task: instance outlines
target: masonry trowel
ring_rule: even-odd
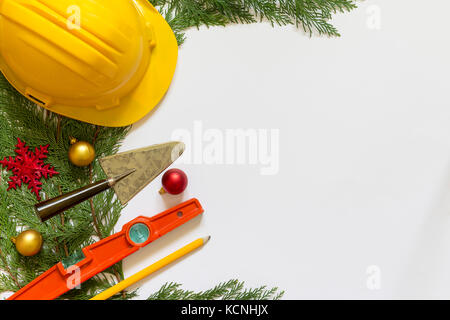
[[[118,199],[124,205],[134,197],[138,193],[176,160],[184,152],[184,144],[181,142],[169,142],[129,151],[106,157],[99,159],[100,164],[107,177],[105,180],[98,181],[68,193],[37,203],[35,207],[38,217],[44,222],[52,217],[61,213],[107,189],[113,188]]]

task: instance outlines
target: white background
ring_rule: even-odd
[[[342,38],[310,37],[292,27],[273,28],[268,24],[262,24],[193,30],[188,31],[186,43],[180,48],[178,69],[169,92],[157,110],[136,125],[123,144],[122,151],[168,141],[176,129],[194,130],[194,121],[201,121],[204,130],[251,129],[279,129],[279,172],[275,175],[260,175],[261,165],[214,165],[177,162],[173,166],[185,169],[190,179],[188,189],[182,197],[159,196],[160,177],[153,182],[129,203],[116,227],[118,231],[124,223],[140,215],[150,216],[191,197],[198,197],[205,209],[204,216],[186,224],[124,260],[125,276],[130,275],[198,237],[211,235],[212,239],[205,247],[173,265],[139,283],[140,298],[145,298],[167,281],[179,282],[188,290],[203,290],[232,278],[243,279],[250,288],[261,285],[278,286],[286,291],[285,299],[336,298],[376,299],[381,298],[450,298],[450,88],[449,1],[396,0],[392,1],[364,1],[352,13],[335,16],[334,23],[342,34]],[[381,288],[372,291],[367,285],[369,267],[375,265],[380,271]],[[373,13],[380,9],[380,29],[373,28]]]

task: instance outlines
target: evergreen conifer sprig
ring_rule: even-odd
[[[41,223],[34,212],[36,197],[25,188],[7,191],[7,181],[11,173],[3,169],[0,174],[0,271],[0,292],[9,291],[16,291],[61,260],[79,249],[111,234],[123,207],[115,197],[112,190],[105,192],[57,217]],[[105,177],[104,173],[96,161],[88,168],[77,168],[68,161],[69,136],[93,143],[98,157],[102,157],[116,153],[129,128],[109,128],[95,126],[56,115],[33,104],[16,92],[2,76],[0,80],[0,157],[14,156],[15,145],[18,137],[32,148],[42,145],[50,144],[47,163],[52,164],[60,174],[43,182],[41,193],[44,199],[56,196]],[[23,230],[31,228],[39,231],[45,240],[43,248],[38,255],[31,257],[23,257],[16,250],[10,239]],[[94,278],[88,285],[83,285],[81,290],[75,290],[70,293],[71,298],[86,297],[96,293],[92,288],[97,284],[99,288],[104,286],[104,282]],[[118,264],[104,272],[113,275],[118,282],[122,277],[122,264]]]
[[[256,288],[244,289],[244,281],[241,281],[234,279],[221,283],[210,289],[198,292],[182,289],[180,284],[171,282],[164,285],[156,292],[149,297],[148,300],[217,300],[221,299],[226,300],[278,300],[284,295],[284,291],[279,291],[277,287],[269,288],[263,286]]]
[[[356,1],[352,0],[149,0],[157,9],[162,12],[174,31],[180,45],[185,41],[184,31],[190,27],[211,26],[223,26],[235,23],[249,24],[266,20],[273,25],[294,25],[311,35],[315,32],[321,35],[340,36],[339,32],[330,22],[334,13],[352,11],[356,6]]]

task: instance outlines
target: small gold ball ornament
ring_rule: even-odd
[[[74,138],[70,138],[71,145],[69,149],[68,156],[71,163],[77,166],[82,167],[87,166],[92,163],[95,158],[95,150],[93,146],[89,143],[85,141],[78,141]]]
[[[11,238],[12,241],[15,245],[17,250],[21,255],[26,256],[32,256],[37,254],[41,249],[43,241],[42,235],[38,232],[34,230],[26,230],[19,234],[17,237]]]

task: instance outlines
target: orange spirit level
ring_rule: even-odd
[[[203,213],[203,208],[197,199],[192,199],[150,218],[142,216],[136,218],[124,225],[121,231],[93,244],[86,247],[60,262],[51,268],[34,280],[11,296],[8,300],[52,300],[70,290],[74,286],[71,282],[71,278],[76,277],[75,282],[82,283],[150,243],[200,214]]]

